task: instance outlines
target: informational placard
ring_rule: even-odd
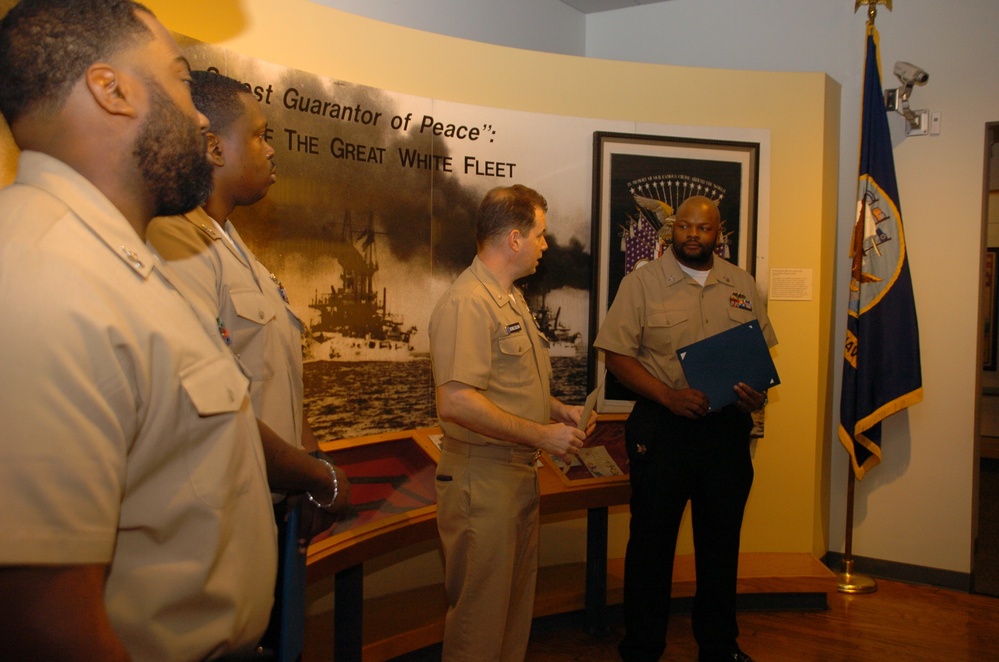
[[[809,268],[772,268],[770,272],[768,300],[797,301],[812,301],[813,270]]]

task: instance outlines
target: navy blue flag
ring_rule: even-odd
[[[858,184],[858,210],[850,252],[852,264],[847,329],[845,344],[839,436],[850,455],[855,476],[860,479],[881,460],[881,422],[889,416],[923,399],[917,321],[897,187],[889,128],[881,86],[878,34],[872,23],[868,22],[865,78],[862,109],[861,148]]]

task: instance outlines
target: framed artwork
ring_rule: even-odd
[[[982,366],[984,370],[995,371],[997,367],[997,338],[996,329],[999,322],[999,306],[997,282],[997,255],[999,255],[999,248],[989,247],[985,255],[983,279],[983,316],[984,336]]]
[[[687,198],[696,195],[706,196],[716,202],[721,213],[723,227],[715,253],[755,275],[757,218],[759,203],[759,181],[760,143],[603,132],[595,132],[593,162],[593,247],[595,258],[594,280],[591,299],[590,338],[595,337],[624,275],[661,256],[670,246],[675,209]],[[601,412],[630,412],[635,396],[608,372],[600,391],[597,410]],[[604,371],[602,354],[590,361],[589,385],[593,388]]]

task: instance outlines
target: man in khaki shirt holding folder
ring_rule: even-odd
[[[763,406],[766,397],[743,383],[733,385],[739,399],[734,404],[714,410],[704,393],[689,387],[675,350],[752,320],[758,320],[769,347],[777,342],[754,281],[748,273],[713,254],[721,231],[720,211],[712,199],[695,195],[679,205],[674,219],[672,247],[663,256],[625,276],[593,345],[605,352],[607,369],[638,396],[625,426],[632,492],[630,536],[626,553],[624,599],[626,635],[618,650],[627,662],[657,662],[665,649],[673,563],[679,527],[687,502],[691,501],[697,586],[692,615],[694,635],[699,645],[699,662],[752,662],[737,646],[736,583],[742,516],[754,477],[750,452],[751,412]]]

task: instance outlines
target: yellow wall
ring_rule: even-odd
[[[771,301],[769,312],[779,338],[775,359],[783,384],[771,392],[764,437],[755,449],[756,481],[747,512],[742,551],[810,552],[820,556],[827,551],[830,362],[839,358],[831,337],[838,152],[839,86],[824,74],[735,71],[639,64],[540,53],[471,42],[380,23],[301,0],[149,0],[145,2],[170,30],[246,55],[336,79],[429,98],[526,111],[660,124],[769,129],[771,154],[768,243],[761,247],[771,267],[813,269],[813,300],[805,302]],[[610,554],[623,555],[626,515],[621,508],[612,517]],[[0,165],[9,158],[10,147],[0,138]],[[580,541],[578,534],[543,538],[543,545],[556,538]],[[679,552],[691,551],[688,535]],[[560,521],[553,526],[578,526]]]

